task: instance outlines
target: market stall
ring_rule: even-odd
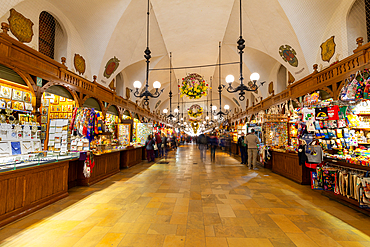
[[[0,136],[0,198],[0,227],[25,215],[33,212],[68,195],[67,178],[69,162],[79,158],[75,154],[67,152],[63,153],[50,151],[43,151],[42,144],[45,140],[46,126],[40,125],[40,120],[44,120],[43,118],[39,119],[35,116],[35,95],[31,87],[16,73],[12,70],[4,66],[0,65],[0,71],[5,73],[0,73],[0,121],[1,125]]]

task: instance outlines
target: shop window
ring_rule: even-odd
[[[282,65],[281,65],[278,71],[277,78],[277,83],[276,94],[277,94],[285,90],[287,86],[287,72],[286,68]]]
[[[370,30],[370,0],[356,0],[352,6],[348,14],[347,21],[347,32],[348,52],[350,56],[357,47],[356,40],[359,37],[363,37],[366,44],[369,40]]]
[[[39,51],[43,54],[57,61],[61,61],[61,57],[67,57],[67,36],[65,32],[60,24],[52,15],[45,11],[40,13],[39,22]]]

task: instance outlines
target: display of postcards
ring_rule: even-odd
[[[59,96],[55,95],[53,100],[53,104],[59,104]]]
[[[45,124],[41,124],[41,131],[46,131],[47,127],[47,125]]]
[[[29,103],[31,103],[32,97],[30,92],[24,92],[23,97],[23,101]]]
[[[23,101],[23,91],[18,90],[14,89],[13,90],[13,94],[12,99],[15,100],[19,101]]]
[[[58,116],[59,114],[59,118],[64,118],[64,113],[59,113]]]
[[[42,101],[43,108],[45,106],[49,106],[49,99],[43,98]]]
[[[25,110],[30,111],[34,110],[33,109],[32,104],[30,103],[24,103],[25,107]]]
[[[24,106],[24,102],[18,102],[18,105],[17,110],[21,110],[21,111],[25,110]]]
[[[6,108],[8,109],[12,109],[12,101],[7,101],[6,104]]]
[[[41,123],[47,123],[47,116],[41,116]]]
[[[62,112],[62,107],[60,105],[56,105],[55,108],[55,112]]]
[[[62,105],[62,112],[68,112],[68,105]]]
[[[23,137],[23,131],[17,131],[17,137],[18,139],[22,139]]]
[[[71,114],[73,113],[68,113],[67,116],[68,119],[71,119],[73,115]]]
[[[54,102],[54,98],[49,98],[49,104],[53,104]]]
[[[11,99],[12,93],[12,88],[7,87],[3,86],[1,86],[1,91],[0,95],[2,98]]]
[[[0,108],[6,108],[6,101],[2,99],[1,101],[0,99]]]
[[[60,102],[65,102],[66,100],[66,98],[60,96],[59,99]]]
[[[41,113],[42,111],[42,115],[47,115],[48,113],[48,108],[47,107],[43,107]]]
[[[73,105],[67,105],[67,112],[72,112],[73,110]]]

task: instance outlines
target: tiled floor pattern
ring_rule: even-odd
[[[170,164],[161,164],[143,163],[120,173],[93,186],[73,188],[70,192],[70,196],[12,224],[0,229],[0,246],[73,246],[77,247],[100,246],[209,246],[213,247],[234,246],[309,246],[370,246],[370,218],[327,198],[305,186],[299,185],[262,168],[251,171],[230,156],[218,152],[216,162],[212,163],[208,160],[204,163],[199,160],[199,153],[195,146],[189,145],[171,153],[168,160]]]

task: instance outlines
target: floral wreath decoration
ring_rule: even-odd
[[[208,85],[201,75],[200,75],[196,73],[191,73],[193,74],[190,74],[184,78],[182,78],[182,85],[177,85],[180,89],[182,98],[185,94],[186,95],[191,99],[198,99],[202,97],[203,96],[207,96],[207,93]]]
[[[200,117],[203,113],[203,108],[201,107],[197,109],[195,110],[197,111],[193,111],[193,108],[188,109],[188,115],[191,117],[196,118]]]

